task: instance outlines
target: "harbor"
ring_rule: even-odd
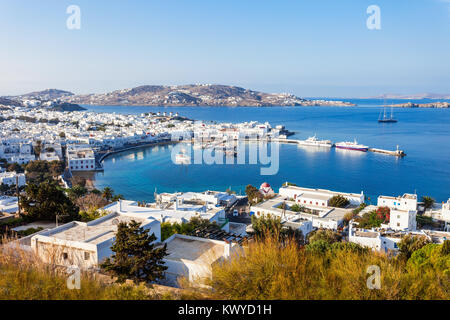
[[[359,145],[356,141],[352,142],[343,142],[335,144],[328,140],[318,140],[315,135],[305,140],[287,139],[272,139],[272,141],[277,142],[291,144],[296,144],[300,146],[324,148],[331,148],[333,147],[337,148],[351,150],[357,152],[367,152],[367,151],[400,157],[406,156],[406,153],[397,146],[397,150],[388,150],[377,148],[372,148],[363,145]]]

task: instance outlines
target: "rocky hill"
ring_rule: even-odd
[[[48,89],[41,91],[37,91],[21,95],[15,96],[6,97],[6,98],[15,99],[13,100],[22,99],[28,99],[32,100],[32,99],[44,101],[52,100],[57,99],[68,96],[72,96],[75,95],[71,92],[57,89]]]
[[[287,93],[277,94],[272,94],[254,91],[234,86],[201,84],[199,85],[190,85],[168,86],[150,85],[140,86],[135,88],[119,90],[108,93],[100,94],[74,95],[61,96],[61,100],[72,103],[79,104],[102,105],[136,105],[159,106],[310,106],[327,105],[348,106],[355,105],[347,102],[319,100],[307,100]]]

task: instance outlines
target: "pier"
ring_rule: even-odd
[[[403,150],[400,150],[397,148],[398,149],[393,151],[389,150],[380,149],[374,148],[369,148],[368,151],[378,153],[386,154],[395,156],[399,157],[403,157],[407,155],[406,154]]]
[[[380,153],[399,157],[403,157],[407,155],[406,154],[402,149],[401,151],[398,145],[396,150],[388,150],[376,148],[368,148],[368,151],[376,153]],[[290,139],[272,139],[271,141],[282,143],[295,144],[300,144],[300,140]],[[333,146],[334,148],[334,143]]]

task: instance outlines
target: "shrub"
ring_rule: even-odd
[[[350,201],[341,195],[335,195],[337,196],[333,196],[329,201],[329,206],[334,207],[340,208],[344,208],[350,204]]]
[[[311,243],[320,240],[322,240],[330,244],[341,241],[342,237],[339,233],[329,229],[319,229],[309,233],[308,237],[308,241]]]
[[[264,240],[251,243],[240,252],[233,255],[231,260],[213,266],[213,277],[209,283],[211,290],[207,293],[216,299],[283,299],[288,300],[309,299],[362,299],[366,300],[381,299],[441,299],[448,300],[450,296],[448,276],[440,269],[425,265],[421,271],[424,277],[419,276],[415,270],[406,266],[405,262],[393,259],[387,255],[375,252],[351,243],[342,243],[338,242],[330,245],[324,241],[319,241],[314,244],[307,245],[305,250],[292,243],[288,243],[284,246],[279,246],[278,241],[272,238],[265,238]],[[368,272],[367,267],[371,265],[378,265],[381,270],[381,281],[382,285],[379,290],[372,290],[367,287]],[[438,245],[441,252],[443,245]]]

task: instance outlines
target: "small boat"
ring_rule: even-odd
[[[330,140],[318,140],[316,137],[316,135],[312,136],[314,137],[310,137],[307,139],[298,141],[298,144],[304,146],[326,147],[330,147],[331,148],[333,144],[332,143]]]
[[[175,160],[176,164],[189,164],[191,163],[191,159],[190,156],[187,155],[184,150],[181,150],[181,152],[177,154],[176,153]]]
[[[340,142],[335,144],[336,148],[341,149],[351,150],[358,151],[367,152],[369,148],[370,147],[360,144],[359,145],[355,139],[354,142]]]
[[[382,117],[381,115],[381,111],[378,121],[380,123],[396,123],[397,121],[393,116],[393,107],[391,107],[391,112],[390,117],[387,116],[386,111],[386,107],[384,107],[384,112]]]

